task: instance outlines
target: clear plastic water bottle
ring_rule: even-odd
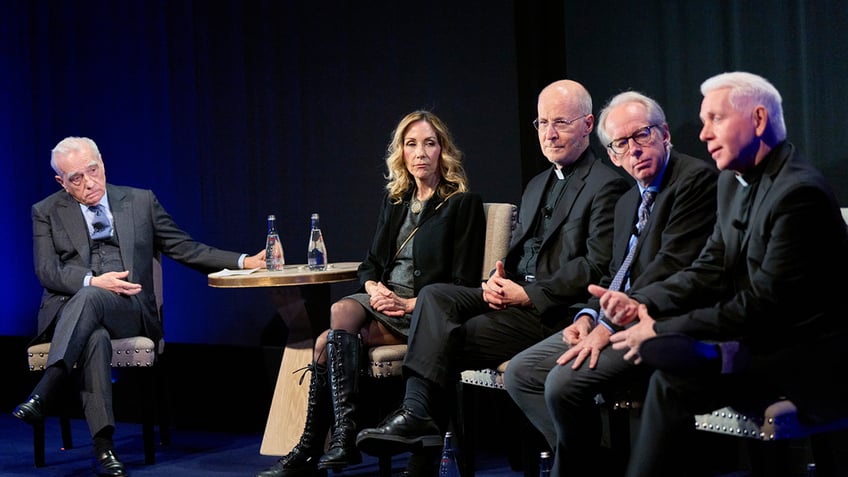
[[[266,269],[270,271],[276,271],[283,270],[283,266],[285,263],[282,245],[276,227],[276,222],[275,215],[272,214],[268,216],[267,223],[266,249],[265,250]]]
[[[328,262],[327,256],[327,252],[320,226],[318,213],[311,214],[311,227],[308,248],[308,268],[311,270],[325,270]]]
[[[539,470],[540,468],[539,477],[549,477],[551,473],[551,469],[552,465],[550,452],[544,451],[540,453],[540,457]]]
[[[441,456],[438,477],[460,477],[459,465],[458,464],[453,446],[452,438],[453,436],[452,432],[449,431],[445,433],[444,443]]]

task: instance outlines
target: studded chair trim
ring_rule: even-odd
[[[819,425],[806,425],[799,422],[797,408],[790,400],[780,400],[767,407],[762,415],[748,414],[740,412],[730,407],[725,407],[706,414],[696,416],[695,425],[697,430],[767,441],[801,438],[820,433],[834,430],[848,428],[848,418],[834,421]]]
[[[123,339],[116,339],[112,340],[112,367],[148,367],[154,364],[156,357],[155,349],[153,341],[148,338],[139,336]],[[49,354],[50,342],[30,346],[27,350],[27,357],[30,371],[44,371]]]
[[[468,384],[496,389],[504,389],[504,373],[508,365],[509,361],[505,361],[495,369],[464,370],[461,374],[460,382],[464,384]]]
[[[408,346],[404,344],[398,344],[396,345],[386,345],[369,348],[368,352],[370,365],[368,369],[371,377],[378,378],[383,378],[397,376],[401,376],[403,361]]]

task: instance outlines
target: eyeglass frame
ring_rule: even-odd
[[[569,126],[578,120],[592,113],[587,113],[576,117],[572,119],[562,119],[546,120],[547,126],[544,127],[544,131],[546,131],[553,125],[554,129],[558,132],[565,132]],[[542,132],[541,125],[538,117],[532,121],[532,124],[537,131]],[[561,127],[556,127],[558,123]]]
[[[605,146],[618,156],[626,153],[630,150],[630,140],[632,139],[638,146],[648,146],[652,138],[652,128],[662,126],[659,124],[653,124],[637,129],[634,133],[629,136],[614,139]],[[644,144],[635,139],[637,135],[644,130],[648,130],[647,142]],[[613,147],[613,143],[618,141],[625,141],[625,148],[619,152]]]

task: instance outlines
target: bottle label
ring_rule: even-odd
[[[310,270],[325,270],[327,263],[326,249],[320,229],[315,229],[313,228],[310,233],[310,237],[308,249],[307,263]]]
[[[270,234],[266,241],[266,269],[270,271],[278,271],[283,270],[284,260],[282,246],[278,236]]]

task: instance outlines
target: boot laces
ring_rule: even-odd
[[[302,372],[297,385],[302,385],[303,382],[308,372],[312,372],[318,376],[327,376],[327,370],[319,371],[317,366],[315,362],[311,362],[301,368],[294,370],[291,374],[297,374],[298,372]]]

